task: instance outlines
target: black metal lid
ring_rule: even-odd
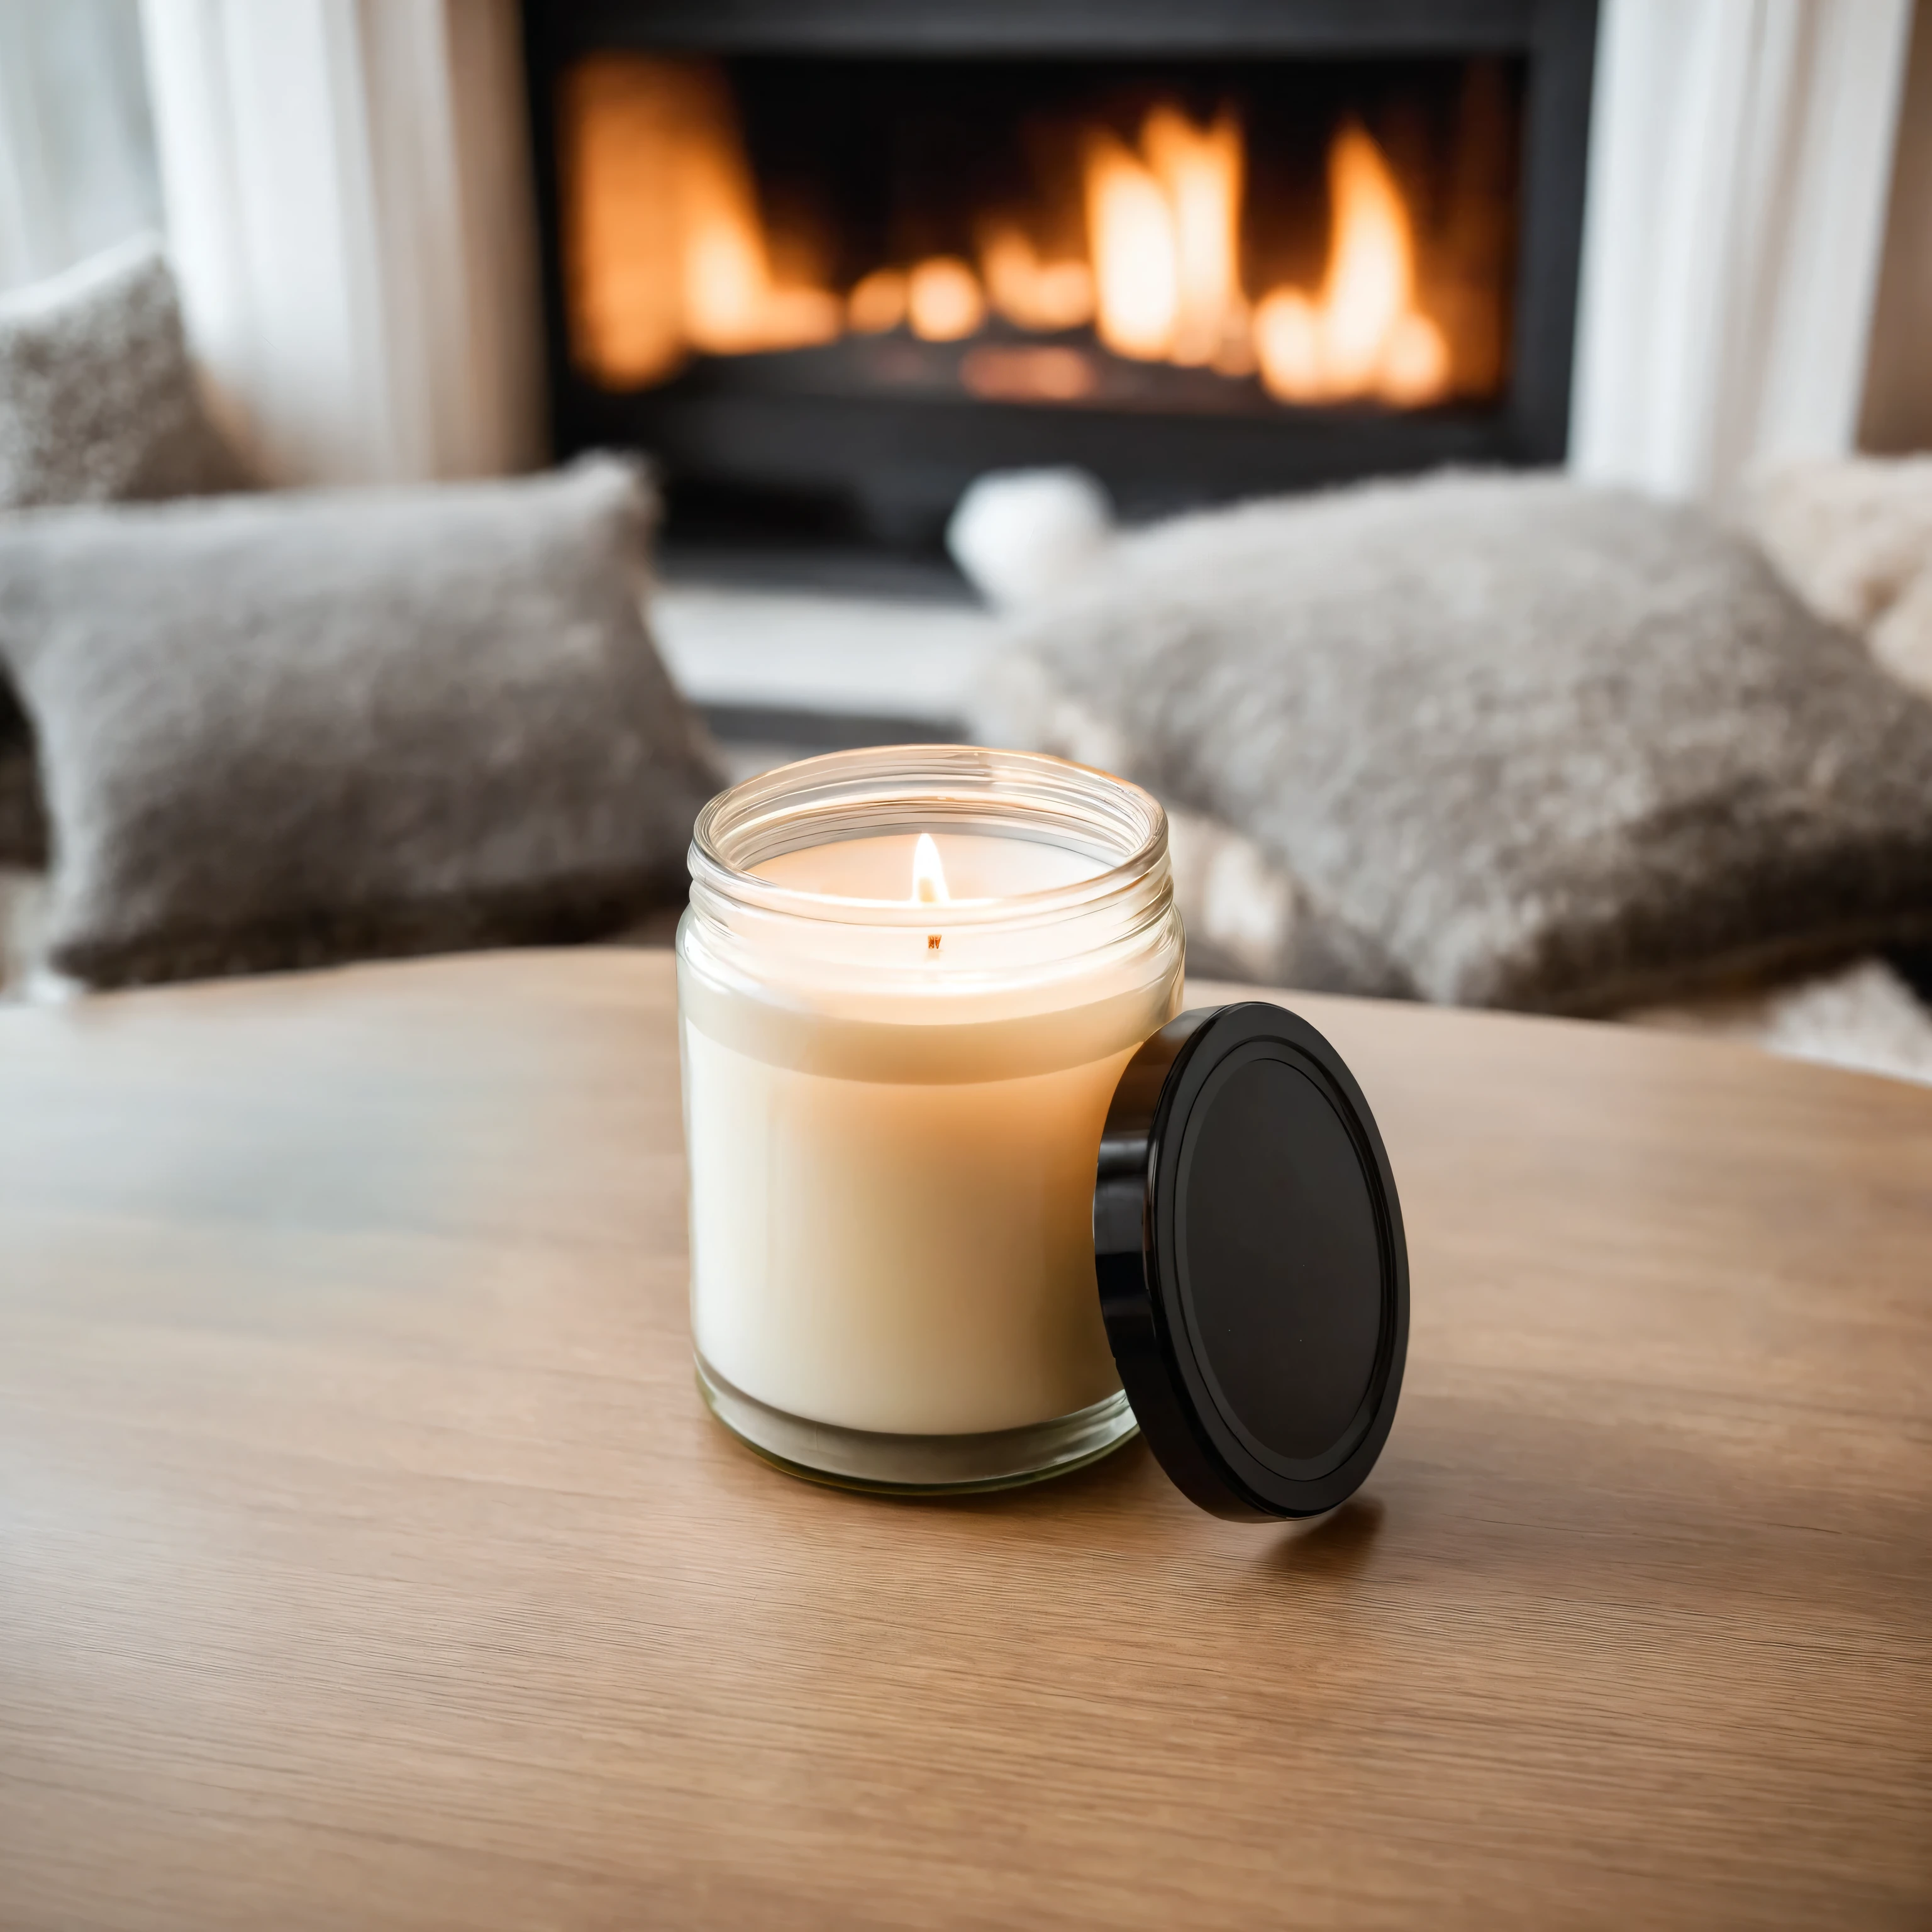
[[[1140,1427],[1169,1477],[1204,1510],[1231,1518],[1305,1516],[1334,1508],[1357,1490],[1372,1467],[1393,1424],[1406,1359],[1409,1314],[1406,1253],[1396,1190],[1381,1138],[1362,1093],[1331,1043],[1298,1016],[1270,1004],[1250,1003],[1184,1013],[1141,1048],[1119,1079],[1102,1139],[1094,1196],[1094,1240],[1101,1305],[1115,1360]]]

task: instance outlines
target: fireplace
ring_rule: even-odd
[[[1074,462],[1099,475],[1129,515],[1440,463],[1548,463],[1564,452],[1594,0],[1197,0],[1187,8],[1128,0],[604,0],[524,10],[544,243],[552,424],[558,451],[628,444],[652,452],[666,475],[673,534],[928,545],[972,477],[991,469]]]

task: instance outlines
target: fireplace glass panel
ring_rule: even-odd
[[[1206,418],[1495,408],[1508,389],[1516,260],[1525,64],[1520,57],[1165,62],[1155,67],[1089,60],[695,57],[624,50],[580,57],[561,76],[558,122],[562,276],[570,362],[593,392],[913,399]]]

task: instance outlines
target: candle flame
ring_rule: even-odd
[[[949,904],[950,897],[940,856],[934,841],[929,834],[920,834],[914,856],[912,902],[919,904]]]

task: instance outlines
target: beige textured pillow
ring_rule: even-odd
[[[0,868],[34,868],[45,863],[46,839],[38,766],[30,727],[3,674],[0,676]]]
[[[1932,454],[1898,458],[1810,459],[1782,464],[1755,479],[1743,504],[1746,526],[1796,592],[1822,616],[1864,633],[1875,659],[1899,680],[1932,698]]]

